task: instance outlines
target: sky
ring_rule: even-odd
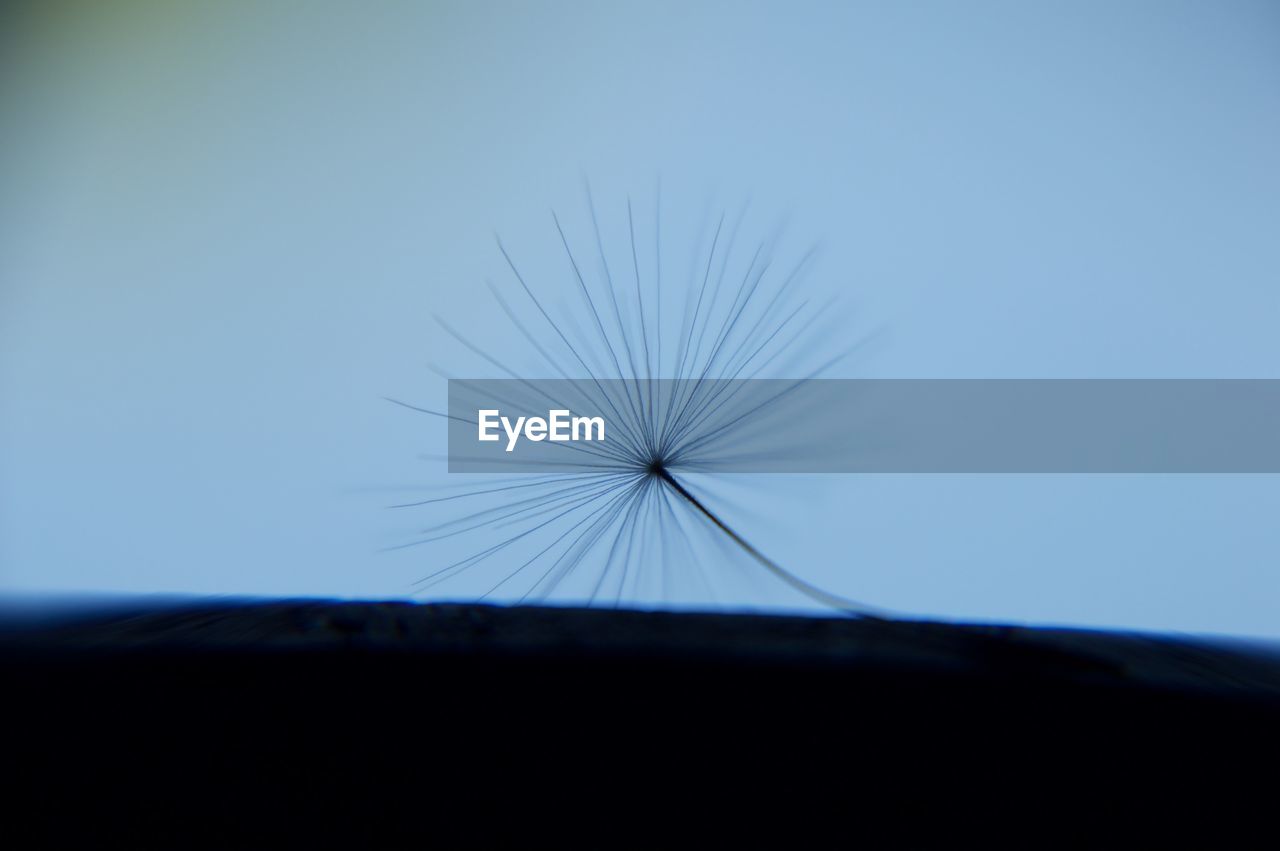
[[[420,547],[386,551],[414,536],[421,519],[385,505],[457,486],[445,470],[442,425],[384,401],[443,406],[446,373],[487,378],[492,371],[433,321],[438,314],[494,355],[519,359],[525,348],[485,286],[512,282],[493,238],[497,231],[555,306],[573,296],[551,215],[554,208],[575,240],[588,240],[584,180],[615,236],[629,200],[648,211],[661,199],[673,267],[695,256],[709,216],[747,209],[744,230],[762,236],[783,225],[786,251],[821,248],[803,286],[840,297],[841,321],[809,345],[816,355],[868,340],[837,374],[865,378],[1280,378],[1280,8],[1271,2],[669,3],[82,3],[10,3],[0,27],[0,552],[0,591],[405,597],[442,556]],[[775,475],[725,477],[696,484],[762,550],[818,586],[895,611],[926,617],[1280,636],[1280,479],[1266,475]],[[713,574],[712,595],[648,602],[797,609],[807,602],[765,578]],[[489,585],[466,574],[416,599],[477,597]],[[718,543],[694,537],[694,560],[734,570]]]

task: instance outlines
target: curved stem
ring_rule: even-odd
[[[776,577],[811,599],[848,614],[879,619],[872,607],[830,593],[804,580],[782,567],[755,548],[692,494],[664,467],[656,467],[653,472],[723,532],[733,541]]]

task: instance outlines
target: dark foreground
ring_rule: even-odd
[[[1209,840],[1257,824],[1257,845],[1274,835],[1280,765],[1280,657],[1260,650],[1124,634],[858,620],[470,606],[283,602],[118,612],[5,630],[0,637],[0,676],[6,688],[4,835],[23,838],[15,847],[161,846],[498,847],[536,842],[607,847],[778,838],[784,845],[863,845],[874,835],[904,846],[965,835],[1030,847],[1077,838],[1091,845],[1145,845],[1158,835]]]

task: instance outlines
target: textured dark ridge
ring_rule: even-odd
[[[0,650],[175,652],[185,653],[288,652],[333,652],[572,657],[648,657],[714,664],[734,660],[762,664],[904,669],[965,675],[1023,677],[1083,684],[1198,690],[1280,697],[1280,653],[1185,636],[893,620],[766,615],[439,604],[302,601],[180,605],[160,611],[122,609],[108,614],[84,615],[66,623],[0,632]]]
[[[0,674],[8,687],[4,748],[13,782],[7,829],[31,834],[33,845],[97,845],[110,838],[178,848],[198,839],[240,848],[275,843],[380,847],[388,844],[499,845],[539,840],[603,847],[687,839],[827,836],[830,829],[849,841],[885,829],[903,841],[976,830],[989,839],[1012,817],[1036,816],[1055,833],[1097,839],[1119,821],[1144,835],[1212,833],[1270,817],[1274,769],[1280,756],[1280,656],[1260,648],[1169,636],[919,622],[528,607],[284,601],[115,610],[8,627],[0,635]],[[1032,833],[1007,838],[1039,845]]]

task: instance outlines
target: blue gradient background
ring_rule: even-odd
[[[442,460],[444,429],[382,402],[383,395],[438,405],[445,383],[426,364],[483,375],[429,319],[433,312],[487,331],[494,354],[516,354],[482,281],[501,272],[494,228],[536,264],[558,251],[547,208],[582,212],[582,174],[613,213],[628,193],[649,199],[660,174],[673,225],[749,197],[763,227],[785,216],[790,233],[823,242],[814,285],[843,291],[855,314],[848,337],[884,330],[841,374],[862,377],[1280,377],[1280,7],[1271,2],[795,3],[12,3],[0,21],[0,585],[6,590],[400,596],[431,562],[424,552],[379,553],[416,525],[381,504],[447,481]],[[799,575],[849,597],[924,615],[1280,636],[1280,480],[1270,476],[740,476],[708,484],[725,515]],[[787,607],[805,603],[766,583],[728,602]],[[462,578],[437,593],[459,598],[485,591]]]

